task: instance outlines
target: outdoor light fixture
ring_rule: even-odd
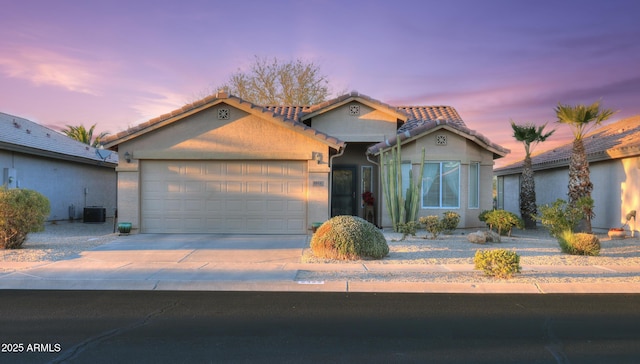
[[[322,162],[323,158],[323,154],[320,152],[314,152],[312,153],[312,157],[319,165]]]
[[[131,163],[132,156],[129,152],[125,152],[124,157],[127,163]]]

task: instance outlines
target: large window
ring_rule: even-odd
[[[476,209],[479,208],[479,192],[480,170],[480,162],[471,162],[469,165],[469,186],[468,207]]]
[[[422,208],[459,208],[460,188],[460,162],[429,162],[424,165],[422,188]]]

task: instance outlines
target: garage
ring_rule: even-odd
[[[307,190],[307,161],[266,161],[254,160],[250,161],[186,160],[145,160],[140,162],[141,172],[141,221],[140,228],[143,233],[247,233],[274,234],[306,234]]]

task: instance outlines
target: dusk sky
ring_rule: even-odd
[[[509,122],[544,124],[559,130],[538,151],[569,141],[569,127],[555,124],[554,107],[558,104],[589,104],[600,99],[604,107],[619,110],[612,121],[640,114],[640,1],[601,0],[541,1],[494,0],[406,1],[338,1],[316,0],[278,1],[163,1],[61,1],[0,0],[0,111],[26,118],[58,130],[65,125],[97,125],[97,130],[114,133],[183,106],[203,90],[224,83],[233,72],[247,69],[257,56],[288,61],[298,59],[316,63],[329,80],[334,97],[342,91],[356,91],[394,106],[447,105],[455,107],[470,128],[482,133],[492,141],[512,150],[507,159],[497,161],[497,166],[523,158],[522,146],[514,142]]]

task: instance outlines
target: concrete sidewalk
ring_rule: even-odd
[[[513,280],[492,279],[484,282],[450,282],[440,283],[427,278],[442,274],[461,273],[483,275],[468,264],[435,265],[415,264],[384,264],[363,262],[334,264],[312,263],[300,263],[303,250],[308,247],[308,237],[304,235],[293,236],[287,235],[262,236],[251,235],[140,234],[122,237],[92,250],[82,252],[78,258],[49,262],[2,262],[0,270],[0,289],[111,290],[204,290],[227,291],[316,291],[339,292],[401,292],[424,293],[515,293],[538,294],[561,293],[640,293],[640,283],[632,282],[548,283],[536,282],[524,283]],[[640,266],[523,266],[523,272],[547,275],[558,273],[593,274],[627,274],[640,275]],[[383,276],[388,278],[371,280],[361,278],[369,274]],[[328,279],[308,279],[304,277],[322,276],[330,272]],[[401,278],[406,275],[413,277],[413,282]]]

